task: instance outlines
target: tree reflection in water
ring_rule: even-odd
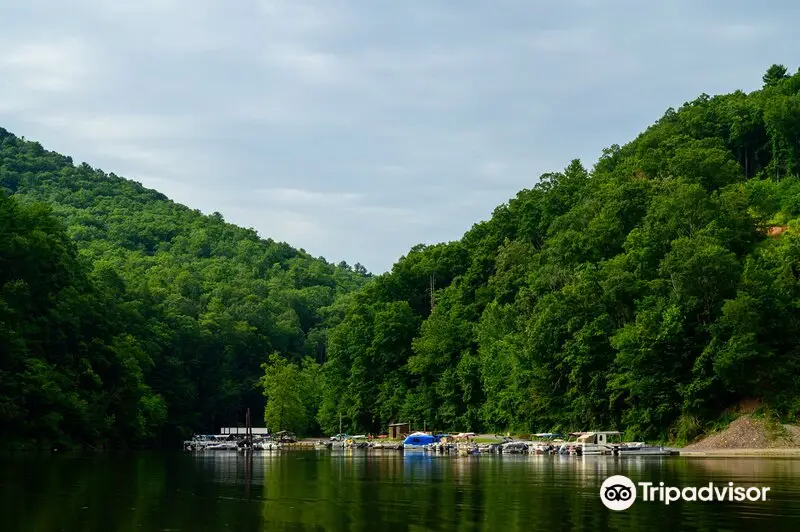
[[[478,530],[529,531],[531,527],[575,530],[593,527],[599,530],[701,530],[738,529],[745,518],[751,527],[782,529],[800,517],[800,461],[787,459],[734,459],[655,457],[495,456],[444,456],[388,452],[297,452],[258,452],[248,457],[242,453],[98,455],[86,456],[4,457],[1,462],[0,509],[8,520],[3,529],[19,531],[79,530],[88,531],[210,530],[227,528],[239,530]],[[770,500],[765,503],[714,504],[692,503],[665,505],[636,502],[628,512],[612,512],[603,507],[597,494],[603,479],[618,473],[635,480],[687,487],[707,485],[708,481],[770,486]]]

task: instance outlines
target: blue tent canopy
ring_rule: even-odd
[[[426,445],[438,442],[438,439],[428,434],[422,433],[413,433],[406,438],[403,442],[404,445]]]

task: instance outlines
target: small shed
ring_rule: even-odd
[[[394,423],[388,425],[388,432],[389,438],[394,439],[401,439],[402,435],[410,433],[410,423]]]

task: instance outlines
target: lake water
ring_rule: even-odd
[[[800,460],[783,458],[605,457],[494,455],[465,457],[357,451],[348,452],[296,451],[257,454],[250,460],[236,453],[194,455],[170,453],[76,456],[0,457],[0,529],[11,532],[84,531],[206,531],[233,530],[398,531],[457,530],[514,531],[547,530],[800,530]],[[598,494],[603,480],[613,474],[627,475],[635,482],[646,481],[680,487],[723,485],[770,487],[766,502],[681,502],[669,504],[637,500],[630,509],[616,513],[604,507]]]

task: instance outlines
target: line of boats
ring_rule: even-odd
[[[213,451],[236,451],[243,452],[248,450],[259,451],[276,451],[281,449],[285,442],[280,440],[261,436],[255,437],[251,440],[243,435],[233,435],[224,434],[220,435],[196,435],[190,440],[184,441],[184,450],[188,452]]]
[[[348,436],[343,434],[315,442],[314,446],[319,449],[375,449],[467,455],[490,453],[495,454],[530,454],[545,455],[550,454],[590,456],[597,455],[630,456],[653,455],[667,456],[680,454],[678,450],[661,446],[649,445],[643,442],[622,442],[622,433],[615,431],[574,432],[566,436],[552,433],[541,433],[532,435],[532,439],[518,440],[507,438],[495,443],[476,443],[474,433],[446,434],[434,434],[427,432],[415,432],[406,436],[401,443],[382,440],[374,440],[365,436]],[[184,442],[184,450],[189,452],[210,451],[279,451],[287,443],[295,443],[294,435],[261,435],[254,437],[230,434],[216,435],[201,435]]]
[[[468,440],[475,434],[449,436],[418,432],[409,435],[403,442],[403,451],[421,451],[445,453],[455,452],[461,454],[499,453],[506,454],[549,454],[636,456],[647,455],[679,455],[678,450],[661,446],[648,445],[643,442],[623,442],[621,433],[616,431],[594,431],[588,432],[570,433],[566,440],[561,434],[543,433],[533,435],[534,440],[513,440],[508,438],[502,443],[479,444]]]
[[[317,441],[316,446],[320,448],[348,448],[393,449],[414,452],[452,453],[465,455],[486,453],[503,454],[546,454],[630,456],[653,455],[667,456],[680,454],[678,450],[660,446],[647,445],[643,442],[623,442],[621,433],[616,431],[594,431],[586,432],[570,433],[566,439],[560,434],[542,433],[533,435],[534,440],[516,440],[506,437],[503,442],[493,443],[478,443],[474,441],[475,433],[462,433],[454,435],[436,434],[425,432],[415,432],[409,435],[400,443],[381,442],[368,440],[366,436],[354,436],[338,435],[327,441]]]

